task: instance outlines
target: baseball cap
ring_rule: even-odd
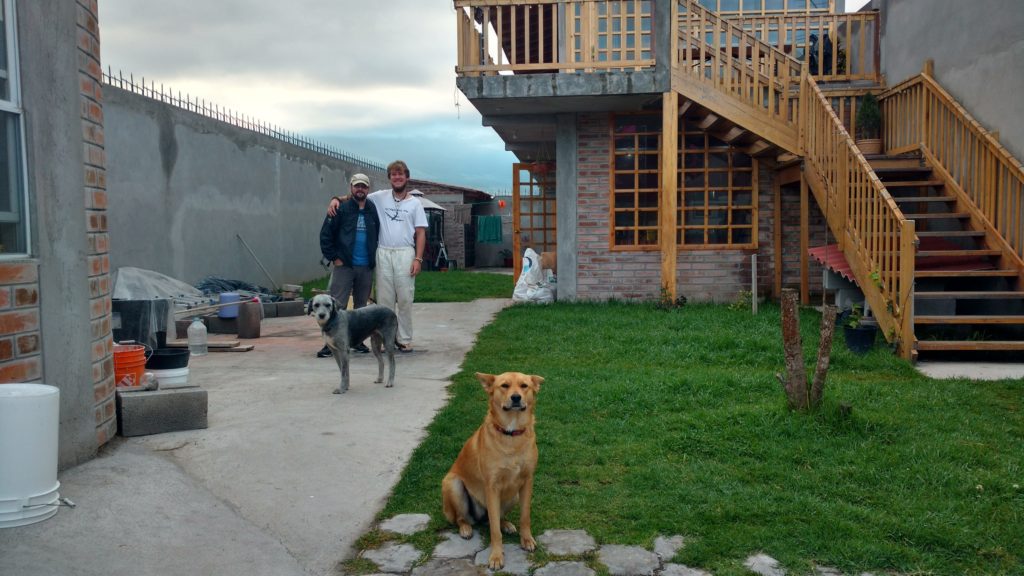
[[[366,185],[368,188],[370,184],[369,178],[366,175],[361,173],[357,173],[352,176],[350,180],[350,185],[354,185],[361,184]]]

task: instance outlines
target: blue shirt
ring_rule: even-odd
[[[353,261],[352,266],[369,266],[369,260],[367,246],[367,233],[365,219],[365,209],[360,209],[358,214],[356,231],[352,257]]]

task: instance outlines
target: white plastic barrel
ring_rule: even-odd
[[[59,412],[59,389],[48,384],[0,384],[0,528],[20,526],[44,520],[56,514],[59,496],[57,479]]]

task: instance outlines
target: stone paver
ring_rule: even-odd
[[[381,530],[393,532],[405,535],[409,535],[414,534],[423,530],[429,525],[430,520],[430,516],[426,514],[401,514],[384,521],[380,525]]]
[[[560,561],[548,563],[535,571],[534,576],[594,576],[595,572],[584,563],[580,562]]]
[[[660,576],[714,576],[709,572],[679,564],[673,564],[666,564]]]
[[[779,566],[779,562],[775,559],[765,554],[761,553],[749,557],[745,560],[744,565],[747,569],[761,576],[786,576],[786,571]]]
[[[521,548],[518,544],[503,544],[504,556],[504,566],[499,572],[513,574],[519,576],[526,576],[529,572],[530,564],[527,556],[527,552]],[[489,563],[490,549],[490,545],[476,554],[474,561],[475,564],[486,567]]]
[[[652,552],[637,546],[607,545],[600,548],[598,552],[600,561],[607,567],[611,576],[653,576],[655,570],[660,567],[660,561],[657,555]]]
[[[547,530],[536,539],[548,554],[555,556],[562,556],[581,555],[597,549],[596,541],[585,530]]]
[[[487,570],[483,568],[475,565],[469,560],[465,558],[448,558],[444,559],[438,558],[434,558],[423,565],[419,566],[412,570],[411,576],[486,576]]]
[[[658,536],[653,543],[653,552],[637,546],[607,545],[598,547],[595,540],[584,530],[548,530],[536,538],[548,556],[579,558],[596,550],[598,559],[606,567],[611,576],[682,576],[714,576],[709,571],[669,562],[685,545],[686,539],[683,535]],[[377,550],[365,550],[361,556],[376,563],[382,573],[368,576],[393,576],[398,573],[413,576],[493,576],[494,572],[487,568],[491,548],[484,546],[480,531],[474,531],[472,539],[464,540],[455,532],[441,533],[444,540],[434,548],[428,561],[422,565],[412,568],[423,554],[410,544],[387,543]],[[505,543],[503,547],[506,562],[500,573],[518,576],[528,576],[531,568],[535,569],[533,576],[595,576],[595,571],[584,562],[576,560],[553,561],[541,566],[532,566],[528,554],[516,543]],[[429,526],[429,515],[406,513],[381,522],[380,529],[408,535],[424,530]],[[788,576],[777,560],[763,552],[747,557],[743,565],[752,572],[761,576]],[[834,567],[815,565],[811,576],[842,576],[842,572]],[[857,576],[876,576],[870,572],[862,572]]]
[[[381,571],[391,573],[404,573],[409,571],[421,555],[420,551],[410,544],[385,543],[381,548],[363,551],[362,557],[370,560],[376,563]]]
[[[436,558],[463,558],[473,556],[484,547],[482,540],[478,532],[474,530],[473,535],[470,539],[464,539],[456,533],[449,533],[445,535],[445,540],[436,546],[433,551],[432,556]]]
[[[675,555],[684,545],[684,537],[681,535],[675,535],[670,537],[659,536],[654,540],[653,551],[660,557],[662,561],[670,561]]]

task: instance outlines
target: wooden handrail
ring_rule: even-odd
[[[495,75],[501,72],[525,73],[562,72],[652,68],[655,64],[652,43],[651,2],[644,0],[454,0],[457,21],[458,39],[456,73],[463,76]]]
[[[781,49],[799,60],[821,64],[810,66],[810,72],[818,82],[865,80],[876,82],[881,81],[880,66],[879,15],[878,10],[867,12],[832,14],[816,13],[810,14],[725,17],[761,40]],[[811,35],[818,40],[812,44]],[[825,37],[831,46],[826,47]]]
[[[880,97],[883,113],[883,134],[887,150],[894,152],[905,152],[921,148],[938,162],[943,170],[971,200],[987,223],[999,234],[1019,260],[1024,258],[1024,167],[950,95],[929,74],[925,72],[896,85]]]
[[[917,242],[914,222],[906,219],[853,141],[815,81],[810,75],[804,75],[801,82],[803,96],[800,116],[807,178],[830,227],[838,239],[839,247],[853,271],[860,287],[887,339],[897,342],[900,355],[910,359],[915,346],[912,316],[914,258]]]

